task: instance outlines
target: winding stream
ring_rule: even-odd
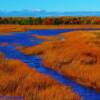
[[[27,32],[19,32],[13,33],[10,35],[1,35],[0,38],[0,44],[4,43],[8,43],[8,45],[6,46],[0,46],[0,52],[3,52],[5,55],[7,59],[18,59],[26,63],[31,67],[33,67],[39,71],[40,72],[46,75],[48,75],[55,79],[57,81],[65,85],[72,87],[73,90],[80,95],[83,99],[84,100],[100,100],[100,93],[98,93],[94,90],[90,89],[80,85],[74,81],[68,78],[63,76],[57,72],[54,71],[45,67],[42,65],[42,61],[39,57],[35,56],[29,56],[25,55],[19,51],[16,50],[16,46],[32,46],[40,44],[44,40],[40,40],[34,37],[32,37],[32,34],[47,35],[56,35],[60,33],[72,31],[74,30],[68,29],[64,29],[62,30],[31,30]]]

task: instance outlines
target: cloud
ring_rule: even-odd
[[[44,11],[42,9],[36,8],[37,9],[32,9],[32,11],[38,11],[36,12]]]

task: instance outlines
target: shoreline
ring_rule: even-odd
[[[96,29],[100,29],[100,25],[20,25],[6,24],[1,24],[0,27],[0,34],[10,33],[15,32],[24,32],[28,30],[35,29],[90,29],[88,28]]]
[[[78,31],[73,32],[68,32],[71,34],[66,34],[66,32],[61,34],[57,36],[51,37],[40,37],[39,35],[39,38],[46,39],[48,40],[44,42],[43,43],[36,46],[29,47],[20,49],[18,50],[20,51],[26,55],[37,55],[41,57],[42,57],[44,66],[46,66],[46,67],[56,71],[65,76],[67,76],[71,78],[80,84],[85,86],[88,87],[92,87],[90,88],[97,90],[95,91],[100,91],[100,86],[98,82],[100,70],[99,66],[100,62],[99,63],[100,56],[99,49],[99,30],[98,32],[94,32],[90,31],[91,32],[83,31]],[[64,41],[60,41],[59,38],[59,36],[63,36],[65,39]],[[77,75],[81,74],[80,75],[80,76]],[[51,40],[52,42],[49,41]],[[38,36],[37,37],[38,39]],[[58,55],[60,56],[57,56]]]

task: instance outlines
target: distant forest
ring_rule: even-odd
[[[28,25],[58,25],[62,24],[60,25],[73,24],[100,24],[100,17],[70,17],[66,16],[68,17],[48,17],[44,18],[38,17],[37,18],[33,17],[0,17],[0,24],[13,24]]]

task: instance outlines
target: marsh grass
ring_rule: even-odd
[[[10,60],[6,59],[4,55],[0,53],[0,95],[3,96],[20,96],[24,97],[24,100],[81,100],[80,96],[79,96],[75,93],[73,91],[70,87],[66,86],[64,86],[58,83],[54,80],[52,79],[48,76],[41,74],[35,70],[31,68],[22,62],[18,60]]]
[[[61,37],[62,35],[65,39],[63,42],[59,40],[51,42],[46,41],[43,43],[34,47],[27,48],[21,49],[19,50],[22,52],[28,55],[29,54],[31,55],[38,54],[39,51],[44,52],[39,56],[41,56],[43,60],[44,66],[48,67],[56,71],[57,71],[65,76],[69,77],[81,84],[85,86],[93,88],[97,90],[98,91],[100,91],[100,55],[100,48],[97,46],[99,46],[100,34],[99,32],[91,31],[77,31],[73,32],[65,33],[60,34]],[[59,35],[57,36],[59,37]],[[55,37],[54,38],[55,40]],[[35,53],[36,52],[38,53]]]

